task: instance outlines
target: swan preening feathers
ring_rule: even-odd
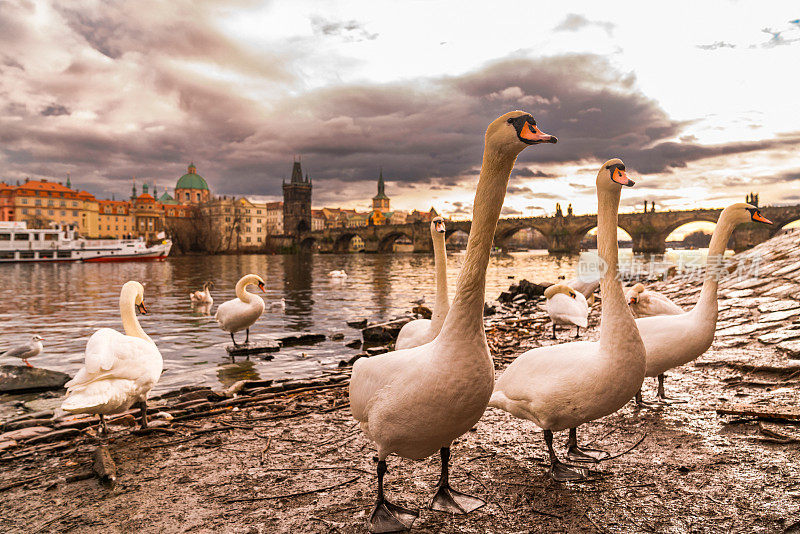
[[[429,343],[368,358],[361,358],[354,363],[350,385],[350,404],[352,413],[369,439],[376,443],[378,451],[378,485],[377,500],[369,520],[369,529],[374,532],[390,532],[409,528],[419,513],[390,503],[383,496],[383,482],[387,457],[391,452],[410,459],[421,459],[441,451],[442,469],[437,491],[431,503],[433,509],[464,514],[484,504],[482,500],[458,492],[450,487],[448,467],[451,443],[466,432],[480,419],[490,398],[494,382],[494,368],[484,332],[483,321],[485,281],[491,246],[510,174],[518,154],[529,145],[557,141],[555,137],[542,133],[531,115],[517,110],[501,116],[489,125],[486,132],[483,160],[474,201],[472,224],[463,265],[458,280],[454,298],[439,335]]]
[[[688,363],[701,355],[711,346],[714,336],[718,311],[717,302],[717,289],[723,257],[727,243],[733,231],[738,224],[752,222],[773,224],[761,214],[757,207],[743,203],[735,203],[725,208],[720,215],[708,249],[705,278],[698,302],[690,311],[672,315],[663,315],[639,318],[635,322],[645,346],[647,355],[646,377],[658,377],[658,398],[662,401],[667,401],[664,390],[664,374],[667,370]],[[642,403],[640,392],[636,397],[637,402]]]
[[[213,299],[210,293],[210,288],[214,286],[214,284],[212,281],[208,281],[203,284],[203,287],[201,291],[195,291],[190,294],[190,299],[192,304],[198,306],[209,306],[213,305]]]
[[[136,310],[145,315],[146,311],[143,298],[144,288],[139,282],[129,281],[124,284],[120,293],[119,306],[125,334],[104,327],[92,335],[86,345],[84,366],[80,369],[73,379],[66,383],[67,393],[61,409],[71,413],[86,413],[100,415],[101,425],[105,431],[104,415],[122,413],[135,404],[141,408],[141,425],[147,427],[147,394],[158,381],[163,368],[162,356],[152,339],[143,331],[136,316]]]
[[[599,342],[582,341],[537,348],[525,352],[512,362],[498,380],[489,405],[505,410],[517,417],[530,420],[543,429],[551,463],[551,475],[557,480],[573,480],[585,478],[587,470],[564,464],[558,460],[552,445],[552,431],[570,429],[568,457],[575,461],[592,461],[604,458],[604,452],[577,447],[576,428],[580,425],[612,413],[626,404],[639,390],[645,374],[645,349],[623,295],[621,284],[617,278],[618,249],[616,236],[617,218],[621,186],[633,186],[620,159],[612,159],[603,164],[597,176],[598,218],[598,253],[608,267],[601,282],[602,310]]]
[[[588,304],[583,294],[573,289],[565,284],[554,284],[546,289],[544,293],[546,300],[546,309],[553,323],[552,334],[553,339],[556,339],[556,325],[572,325],[576,326],[576,333],[575,337],[578,337],[580,327],[587,328],[589,309]]]
[[[431,319],[417,319],[405,324],[399,332],[395,346],[396,350],[415,347],[430,342],[437,336],[441,329],[449,309],[449,301],[447,287],[447,262],[445,244],[445,234],[446,230],[444,220],[440,217],[434,217],[431,222],[430,228],[434,252],[436,294]],[[425,302],[423,297],[420,301]]]
[[[625,290],[625,297],[635,317],[642,317],[662,315],[673,315],[683,313],[683,309],[666,296],[654,291],[646,289],[642,283],[638,283],[632,287]]]
[[[261,316],[265,308],[264,301],[260,296],[250,293],[245,289],[249,285],[255,285],[265,293],[265,284],[262,278],[254,274],[249,274],[242,277],[237,283],[235,287],[236,298],[228,301],[218,306],[215,319],[223,330],[229,332],[235,348],[238,347],[234,337],[235,333],[246,329],[246,337],[245,344],[249,343],[249,329]]]

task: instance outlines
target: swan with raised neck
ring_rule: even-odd
[[[664,389],[664,373],[669,369],[683,365],[702,355],[711,345],[713,341],[718,313],[717,296],[718,283],[721,272],[727,243],[732,233],[737,225],[750,222],[772,224],[768,219],[763,216],[757,207],[744,203],[735,203],[725,208],[720,215],[709,245],[704,281],[698,301],[690,311],[679,314],[637,318],[636,324],[646,348],[647,356],[646,377],[658,377],[658,398],[663,401],[667,401]],[[635,395],[638,403],[642,404],[641,393]]]
[[[163,367],[163,359],[154,342],[142,329],[136,316],[136,310],[143,314],[148,313],[144,304],[144,288],[139,282],[129,281],[124,284],[120,293],[119,308],[125,335],[108,328],[99,329],[90,338],[86,345],[84,366],[80,369],[73,379],[66,383],[67,393],[61,408],[68,412],[96,414],[100,416],[102,429],[106,432],[104,415],[122,413],[135,404],[139,406],[142,427],[147,427],[147,396],[160,377]]]
[[[483,327],[483,311],[486,272],[493,238],[503,202],[509,177],[518,154],[529,145],[557,141],[555,137],[542,133],[531,115],[519,110],[501,116],[489,125],[486,132],[483,159],[473,207],[473,219],[463,266],[459,275],[454,298],[439,335],[431,342],[415,347],[357,360],[354,366],[350,383],[350,404],[353,415],[367,436],[376,443],[378,451],[378,499],[369,520],[370,530],[385,532],[410,528],[418,513],[387,502],[383,495],[383,475],[386,470],[386,458],[391,452],[410,459],[422,459],[440,450],[442,469],[437,492],[431,504],[434,509],[466,513],[484,504],[482,500],[462,494],[449,487],[448,466],[451,442],[470,429],[482,416],[492,391],[494,370]]]
[[[593,461],[607,455],[601,451],[577,447],[576,427],[614,412],[626,404],[640,388],[645,373],[645,349],[626,303],[618,276],[617,218],[621,186],[633,186],[620,159],[612,159],[602,165],[597,175],[598,221],[598,252],[605,268],[601,284],[602,306],[599,342],[582,341],[537,348],[523,353],[507,368],[497,381],[490,405],[504,410],[519,418],[530,420],[544,430],[544,436],[551,462],[551,476],[557,480],[573,480],[585,478],[586,470],[566,465],[559,461],[552,446],[552,432],[570,428],[569,457],[577,461]]]
[[[431,341],[437,336],[441,329],[450,306],[448,295],[447,280],[447,261],[445,241],[446,226],[443,217],[436,217],[431,220],[430,229],[434,254],[436,292],[431,319],[418,319],[410,322],[403,326],[398,335],[395,345],[396,350],[415,347]]]

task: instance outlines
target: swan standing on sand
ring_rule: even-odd
[[[635,317],[643,317],[663,315],[674,315],[684,313],[684,310],[663,294],[650,290],[645,289],[644,284],[638,283],[631,288],[626,289],[625,296],[631,310]]]
[[[259,296],[246,291],[247,285],[255,285],[265,293],[265,284],[262,278],[254,274],[249,274],[242,277],[237,283],[235,287],[236,298],[228,301],[218,306],[215,319],[223,330],[229,332],[234,346],[238,347],[233,334],[245,328],[246,332],[245,344],[249,344],[249,329],[263,313],[265,306],[263,299]]]
[[[550,317],[553,324],[552,331],[552,338],[557,340],[556,331],[556,325],[576,325],[576,330],[575,338],[579,337],[579,331],[580,327],[587,328],[589,309],[588,304],[583,294],[573,289],[565,284],[556,284],[547,288],[544,293],[546,299],[546,310]]]
[[[9,357],[15,357],[20,359],[29,367],[33,367],[27,360],[30,358],[34,357],[41,353],[43,349],[42,338],[37,334],[32,337],[30,343],[13,347],[4,352],[0,356]]]
[[[669,369],[683,365],[697,358],[709,348],[713,341],[718,313],[717,298],[717,288],[727,242],[736,226],[742,223],[753,222],[773,224],[761,214],[757,207],[743,203],[736,203],[725,208],[720,215],[708,249],[705,278],[698,301],[691,311],[675,315],[667,315],[640,318],[635,321],[645,346],[647,354],[646,377],[658,377],[658,399],[663,402],[667,401],[664,390],[664,373]],[[643,404],[640,391],[636,396],[636,403]]]
[[[147,394],[159,380],[163,367],[162,356],[152,339],[143,331],[136,316],[136,310],[146,315],[143,297],[144,289],[140,282],[130,281],[124,284],[120,293],[119,306],[125,335],[108,328],[102,328],[92,335],[86,345],[84,365],[72,380],[66,383],[67,393],[61,409],[74,414],[83,413],[99,415],[103,433],[108,434],[104,415],[123,413],[135,404],[141,409],[141,428],[147,428]]]
[[[433,243],[435,270],[436,295],[431,319],[419,319],[411,321],[403,326],[398,335],[395,348],[397,350],[415,347],[430,342],[439,334],[449,309],[449,302],[447,286],[447,260],[445,246],[445,234],[446,230],[444,220],[440,217],[436,217],[431,220],[430,230]]]
[[[622,160],[612,159],[603,164],[597,176],[598,218],[598,252],[607,267],[601,283],[602,311],[599,342],[583,341],[537,348],[520,355],[505,371],[498,380],[489,405],[502,409],[517,417],[530,420],[543,429],[551,463],[551,475],[556,481],[579,480],[586,477],[587,470],[562,463],[558,459],[552,445],[552,432],[569,428],[568,457],[574,461],[597,461],[608,456],[604,451],[580,448],[577,444],[576,427],[617,411],[633,397],[641,386],[645,371],[645,350],[631,314],[627,308],[618,274],[617,218],[621,187],[635,184],[627,177]]]
[[[442,468],[437,491],[431,503],[432,509],[457,513],[467,513],[485,504],[483,500],[452,490],[449,484],[450,444],[469,430],[482,416],[492,391],[494,380],[494,368],[484,332],[483,317],[486,273],[492,243],[510,174],[518,154],[529,145],[557,141],[555,137],[541,133],[532,116],[519,110],[502,115],[488,126],[485,137],[485,150],[474,202],[472,225],[465,258],[458,280],[454,299],[439,336],[429,343],[412,348],[360,359],[355,362],[350,383],[350,404],[353,415],[369,439],[376,442],[378,450],[378,496],[368,524],[371,532],[392,532],[410,528],[419,513],[393,504],[384,499],[383,484],[387,456],[392,453],[411,459],[424,459],[439,450]]]
[[[214,286],[214,284],[212,281],[208,281],[203,284],[203,291],[197,291],[190,293],[190,299],[192,304],[196,306],[206,306],[210,307],[213,303],[213,299],[210,293],[210,288]]]

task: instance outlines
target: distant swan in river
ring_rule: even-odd
[[[203,284],[203,291],[197,291],[190,293],[190,300],[193,305],[202,305],[209,306],[213,304],[213,299],[210,293],[210,288],[214,286],[214,284],[212,281],[208,281]]]
[[[80,369],[73,379],[66,383],[67,393],[62,406],[63,410],[74,414],[81,413],[96,414],[100,416],[102,431],[107,433],[104,415],[123,413],[136,403],[141,410],[141,427],[147,428],[147,394],[159,380],[163,367],[162,356],[152,339],[143,331],[136,316],[136,310],[146,315],[143,297],[144,289],[140,282],[130,281],[124,284],[120,293],[119,306],[125,335],[109,328],[101,328],[92,335],[86,345],[84,366]]]
[[[447,287],[447,260],[445,246],[445,234],[446,230],[444,220],[440,217],[435,217],[431,222],[430,228],[434,252],[436,294],[431,319],[417,319],[405,324],[399,332],[395,346],[396,350],[415,347],[430,342],[439,334],[449,309],[449,301]],[[424,296],[420,299],[424,302]]]
[[[247,292],[246,287],[250,285],[255,285],[265,293],[265,284],[262,278],[254,274],[249,274],[242,277],[237,283],[235,287],[237,298],[228,301],[218,306],[215,318],[223,330],[229,332],[235,348],[238,347],[233,334],[244,329],[246,333],[245,344],[249,343],[249,329],[258,319],[262,314],[265,308],[264,301],[260,296]]]
[[[338,278],[343,279],[348,277],[347,273],[343,270],[333,270],[328,273],[328,277],[334,278]]]
[[[466,255],[458,280],[455,296],[440,333],[433,341],[413,348],[395,351],[357,360],[353,367],[349,390],[351,412],[368,438],[376,443],[378,451],[378,482],[377,499],[367,525],[372,532],[391,532],[410,529],[419,512],[387,502],[383,492],[383,477],[387,470],[386,457],[392,453],[411,459],[424,459],[439,450],[442,470],[431,508],[452,513],[467,513],[484,505],[484,501],[452,489],[449,484],[449,461],[451,443],[470,429],[484,413],[494,382],[494,368],[484,332],[483,315],[487,267],[492,243],[511,171],[518,154],[529,145],[545,142],[556,143],[556,138],[541,132],[530,114],[516,111],[504,115],[493,121],[486,130],[484,155],[473,206],[473,214]]]

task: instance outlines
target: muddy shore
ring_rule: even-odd
[[[667,373],[667,393],[686,401],[657,409],[638,408],[631,402],[617,413],[580,428],[580,441],[621,455],[598,465],[592,481],[562,484],[551,481],[541,432],[501,411],[489,408],[480,423],[453,446],[452,477],[454,487],[487,499],[488,505],[467,516],[451,516],[426,509],[439,473],[438,457],[419,462],[390,458],[386,486],[388,497],[401,505],[421,508],[415,532],[800,532],[800,388],[800,307],[800,234],[790,232],[734,257],[733,271],[720,284],[718,332],[712,348],[697,361]],[[141,436],[131,432],[132,415],[118,419],[107,442],[117,470],[114,487],[102,484],[92,472],[92,453],[102,441],[90,425],[38,442],[23,439],[0,453],[0,521],[4,532],[202,532],[269,533],[365,532],[364,523],[374,501],[374,449],[350,416],[347,400],[348,366],[320,380],[297,383],[240,383],[226,392],[192,388],[150,400],[153,430]],[[537,304],[487,317],[487,332],[498,372],[528,347],[552,343],[547,317]],[[701,281],[677,278],[652,285],[686,307],[696,302]],[[595,339],[598,333],[599,305],[594,305],[585,339]],[[645,380],[645,399],[655,396],[655,379]],[[755,258],[762,260],[757,272],[742,268]],[[557,449],[562,452],[566,435],[556,435]],[[572,333],[563,331],[558,342],[566,342]]]

